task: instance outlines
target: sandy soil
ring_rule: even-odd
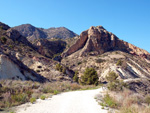
[[[99,105],[98,104],[94,98],[95,95],[102,91],[102,88],[98,88],[100,89],[92,90],[78,91],[68,92],[56,95],[51,98],[49,98],[45,100],[40,100],[40,99],[34,104],[29,103],[22,105],[18,107],[16,112],[19,113],[107,113],[107,111],[100,108],[102,107]]]

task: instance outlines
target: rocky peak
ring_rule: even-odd
[[[67,38],[72,38],[78,35],[76,34],[70,30],[64,27],[60,27],[56,28],[55,27],[47,29],[35,27],[35,26],[28,24],[24,24],[19,26],[17,26],[13,28],[20,32],[20,34],[24,36],[25,38],[26,36],[28,40],[32,42],[37,39],[41,39],[42,38],[46,39],[47,37],[47,39],[54,38],[66,39]]]
[[[70,47],[62,56],[67,56],[79,50],[80,50],[79,56],[83,56],[88,54],[88,52],[95,52],[97,54],[102,54],[106,52],[114,50],[118,50],[126,52],[131,54],[140,56],[148,59],[150,58],[150,54],[146,51],[135,46],[129,43],[119,39],[119,38],[112,33],[107,31],[104,27],[100,26],[95,27],[93,26],[88,29],[89,30],[83,31],[80,35],[80,37],[75,44]]]

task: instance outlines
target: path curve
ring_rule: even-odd
[[[18,107],[17,113],[107,113],[107,111],[100,108],[102,107],[99,105],[98,104],[94,98],[96,94],[98,94],[101,90],[102,92],[102,88],[100,88],[98,89],[93,90],[75,91],[63,93],[56,95],[55,95],[51,98],[45,99],[47,100],[42,100],[38,99],[36,103],[34,104],[29,103],[22,105]]]

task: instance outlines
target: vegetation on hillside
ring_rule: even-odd
[[[107,81],[108,81],[107,88],[112,91],[120,91],[124,89],[122,88],[127,88],[127,84],[122,81],[124,80],[120,80],[116,79],[118,78],[118,75],[114,72],[112,71],[111,73],[110,71],[106,77]]]
[[[93,68],[86,68],[83,76],[82,75],[79,82],[83,85],[93,85],[91,84],[97,85],[98,83],[98,76],[96,70]]]

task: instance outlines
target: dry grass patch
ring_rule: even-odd
[[[28,102],[34,103],[37,100],[35,99],[41,98],[43,101],[46,98],[50,97],[59,93],[68,91],[84,89],[87,89],[95,87],[96,86],[82,86],[76,83],[72,83],[67,81],[65,82],[47,82],[42,84],[42,83],[35,82],[31,81],[26,81],[8,80],[2,80],[1,79],[0,84],[2,84],[2,87],[0,87],[0,110],[5,110],[6,108],[10,108],[10,107],[22,104]]]
[[[142,95],[138,93],[136,93],[128,89],[124,89],[123,91],[119,91],[115,92],[111,91],[112,92],[107,92],[107,93],[101,96],[98,96],[96,97],[99,102],[101,106],[105,108],[106,107],[115,108],[114,112],[121,113],[150,113],[149,96],[150,95]]]

